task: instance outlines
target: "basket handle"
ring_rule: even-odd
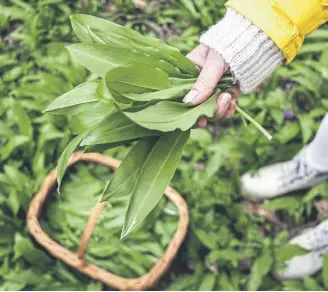
[[[98,219],[101,214],[101,213],[106,205],[106,204],[105,200],[104,202],[99,202],[92,211],[81,237],[77,252],[77,256],[80,260],[84,260],[85,251],[87,247],[90,238],[93,232],[96,225]]]

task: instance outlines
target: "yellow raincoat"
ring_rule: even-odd
[[[305,36],[309,34],[328,20],[328,0],[229,0],[226,4],[227,7],[231,7],[244,16],[250,21],[256,25],[270,37],[282,51],[286,59],[287,63],[291,62],[297,54],[303,43]]]

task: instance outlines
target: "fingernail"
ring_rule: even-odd
[[[192,90],[184,97],[183,101],[184,103],[188,103],[192,102],[198,97],[199,93],[197,90],[194,89]]]
[[[226,107],[228,106],[231,100],[231,95],[229,93],[225,93],[224,95],[223,93],[222,101],[221,101],[223,106]]]

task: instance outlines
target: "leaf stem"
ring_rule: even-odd
[[[236,108],[237,112],[241,114],[242,117],[246,119],[256,127],[264,136],[270,140],[272,139],[272,136],[255,120],[251,117],[245,112],[237,106]]]

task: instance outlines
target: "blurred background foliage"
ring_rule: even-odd
[[[253,127],[243,125],[238,114],[231,120],[211,123],[207,129],[195,129],[185,150],[183,160],[171,184],[187,199],[191,217],[189,233],[171,269],[155,289],[164,290],[328,290],[328,258],[324,258],[324,271],[300,281],[278,282],[270,273],[288,258],[305,252],[296,247],[285,248],[283,243],[306,226],[312,226],[327,216],[323,206],[327,206],[328,183],[324,183],[308,191],[299,192],[258,205],[248,203],[239,191],[239,177],[245,171],[271,163],[292,158],[314,136],[322,117],[328,109],[328,29],[323,27],[308,38],[300,54],[292,64],[280,67],[256,94],[240,96],[239,105],[253,116],[274,135],[273,141],[268,141]],[[2,0],[0,4],[0,245],[0,290],[101,290],[107,287],[82,275],[53,258],[34,241],[26,227],[25,218],[30,200],[38,190],[46,174],[56,165],[59,155],[72,136],[64,118],[41,113],[54,98],[88,78],[88,72],[74,63],[65,49],[65,45],[76,41],[69,23],[69,14],[84,13],[99,16],[128,26],[144,34],[151,35],[179,48],[185,54],[197,45],[199,35],[225,14],[224,0],[125,0],[109,1],[83,0],[77,1],[49,0]],[[167,245],[176,227],[177,214],[173,206],[163,199],[143,226],[126,242],[119,242],[119,229],[124,202],[120,202],[116,209],[106,211],[89,248],[89,260],[118,274],[131,277],[141,275],[151,267]],[[65,181],[62,196],[53,193],[42,218],[42,227],[56,240],[74,251],[86,219],[110,172],[102,167],[82,164],[74,168]],[[122,159],[130,147],[119,147],[105,153]]]

